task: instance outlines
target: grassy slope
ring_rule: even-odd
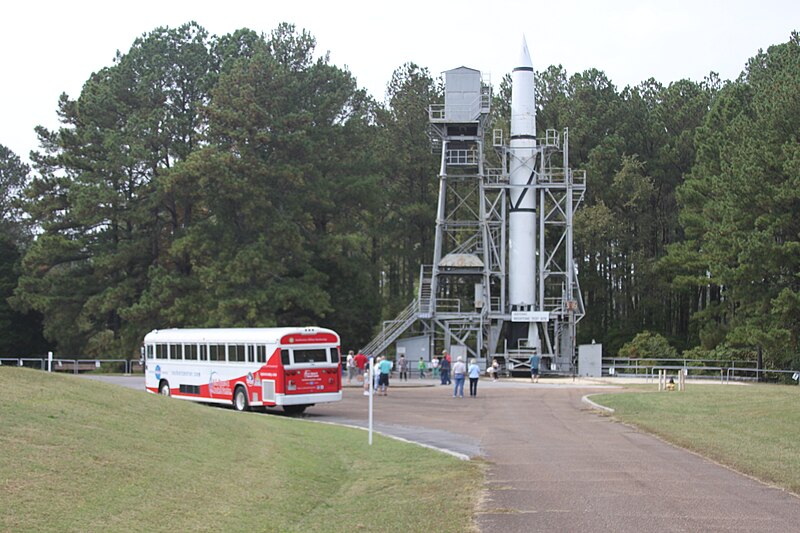
[[[0,366],[0,530],[121,531],[189,530],[334,531],[420,531],[429,529],[432,517],[436,517],[437,531],[464,531],[472,528],[470,508],[474,510],[482,479],[479,466],[432,451],[377,436],[369,448],[365,432],[272,416],[247,414],[160,397],[75,377]],[[460,496],[462,505],[454,507],[452,495]]]
[[[655,392],[655,387],[643,392],[592,396],[593,401],[616,409],[615,418],[634,424],[665,439],[758,478],[800,494],[800,387],[772,385],[736,386],[694,385],[690,383],[684,392]]]

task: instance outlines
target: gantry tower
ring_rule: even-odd
[[[430,105],[429,114],[433,145],[441,154],[435,240],[432,265],[421,265],[417,298],[394,320],[385,322],[380,333],[361,351],[375,355],[388,349],[400,336],[410,331],[427,339],[430,355],[448,349],[485,362],[497,357],[508,369],[524,371],[531,353],[540,353],[545,370],[568,374],[574,370],[576,323],[585,315],[573,255],[573,215],[585,196],[585,174],[568,169],[568,133],[549,130],[527,150],[530,171],[523,184],[510,185],[510,176],[519,151],[505,142],[503,130],[492,130],[489,151],[496,154],[494,166],[487,164],[487,129],[490,125],[491,86],[478,70],[462,67],[444,72],[445,90],[444,104]],[[509,213],[520,206],[520,197],[533,198],[534,217],[528,217],[535,226],[535,255],[527,266],[534,300],[524,307],[509,304],[509,247]],[[536,332],[537,343],[531,343],[528,335],[513,335],[514,325],[525,323]]]

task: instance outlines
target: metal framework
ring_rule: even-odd
[[[498,166],[488,167],[484,145],[491,103],[491,85],[475,71],[462,67],[446,73],[446,97],[444,105],[431,105],[429,114],[433,144],[441,153],[435,244],[432,265],[421,265],[418,297],[394,320],[386,322],[381,332],[363,351],[369,354],[381,353],[406,331],[413,327],[416,334],[430,336],[430,354],[458,346],[460,351],[483,362],[496,358],[510,370],[527,370],[532,347],[506,345],[504,330],[514,318],[508,303],[508,214],[510,206],[509,169],[513,151],[504,141],[502,131],[492,131],[492,145],[497,156]],[[585,173],[572,171],[568,163],[568,130],[561,136],[554,130],[548,130],[544,138],[537,139],[535,166],[527,185],[528,193],[536,195],[537,223],[537,264],[530,265],[537,295],[536,311],[548,320],[540,323],[541,353],[545,370],[568,374],[575,369],[575,325],[585,314],[573,254],[573,215],[584,199],[586,180]],[[459,87],[457,105],[448,104],[450,73],[456,85],[464,76],[479,84],[472,92]]]

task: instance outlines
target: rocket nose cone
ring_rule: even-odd
[[[532,67],[532,63],[528,48],[528,46],[524,35],[523,34],[522,44],[520,52],[519,59],[516,66],[519,67]]]

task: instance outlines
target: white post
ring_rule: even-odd
[[[52,365],[53,353],[52,351],[48,351],[48,372],[52,372]]]
[[[373,363],[375,359],[370,355],[368,369],[369,367],[369,375],[369,391],[368,428],[368,442],[371,447],[373,438],[373,387],[374,367]]]

